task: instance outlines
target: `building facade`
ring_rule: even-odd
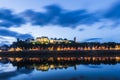
[[[43,44],[48,44],[49,42],[49,38],[44,36],[40,37],[37,37],[35,41],[40,43]]]

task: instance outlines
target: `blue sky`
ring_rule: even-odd
[[[120,30],[120,9],[119,11],[120,5],[120,1],[118,0],[69,0],[64,0],[66,1],[58,0],[1,0],[0,3],[0,44],[7,44],[11,43],[17,39],[15,38],[25,39],[30,37],[31,38],[35,38],[41,36],[48,36],[49,38],[53,37],[53,38],[57,37],[58,38],[67,38],[72,40],[75,37],[77,37],[77,41],[81,42],[86,41],[91,41],[110,42],[120,42],[120,36],[119,38]]]

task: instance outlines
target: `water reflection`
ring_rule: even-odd
[[[59,69],[67,69],[69,67],[74,67],[75,71],[77,68],[76,66],[81,64],[83,65],[87,65],[91,64],[96,65],[105,64],[114,65],[118,63],[120,63],[120,57],[78,57],[80,58],[72,57],[65,57],[51,58],[53,57],[49,58],[45,59],[47,58],[13,58],[7,57],[9,58],[4,57],[0,57],[0,63],[4,64],[9,63],[11,63],[15,68],[16,66],[18,71],[19,70],[23,68],[30,70],[36,69],[37,70],[43,71],[47,71],[51,69],[51,70],[56,69],[54,70]],[[94,68],[98,66],[91,66],[89,66]]]
[[[13,57],[15,58],[7,57],[0,57],[0,80],[36,80],[120,80],[120,75],[119,77],[120,71],[120,57],[78,57],[80,58],[72,57],[65,57],[51,58],[53,57],[47,58],[21,58]]]

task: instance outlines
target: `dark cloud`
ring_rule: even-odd
[[[120,7],[120,2],[118,2],[118,3],[113,5],[105,14],[104,17],[110,19],[116,20],[120,20],[120,9],[119,11]]]
[[[105,29],[103,28],[113,29],[117,28],[120,24],[120,9],[119,11],[120,5],[120,1],[116,2],[118,3],[113,4],[113,6],[104,12],[104,11],[100,14],[102,14],[102,18],[100,19],[106,19],[103,21],[101,22],[105,22],[105,20],[111,20],[112,20],[113,24],[108,25],[110,24],[104,24],[97,29]]]
[[[87,39],[83,40],[85,41],[99,41],[103,39],[101,38],[89,38]]]
[[[31,10],[28,10],[24,12],[24,16],[26,17],[27,15],[27,20],[31,23],[33,24],[31,25],[47,25],[45,24],[49,21],[45,20],[48,19],[46,15],[44,13],[36,12],[35,12]]]
[[[25,15],[23,16],[28,18],[26,19],[31,23],[33,24],[31,25],[39,25],[44,26],[45,25],[52,24],[56,23],[56,20],[58,16],[61,12],[62,11],[60,7],[56,5],[50,5],[52,6],[47,6],[45,7],[46,11],[47,12],[41,13],[43,12],[38,12],[31,10],[27,10],[21,14]]]
[[[79,31],[84,31],[86,29],[80,28]]]
[[[93,23],[101,21],[101,19],[110,19],[119,20],[120,22],[120,13],[119,6],[120,8],[120,3],[118,3],[116,4],[108,10],[107,9],[104,14],[104,11],[100,13],[96,12],[97,13],[90,13],[86,10],[85,9],[81,10],[82,9],[74,10],[67,10],[57,5],[52,5],[46,6],[44,7],[45,11],[45,12],[36,11],[32,10],[27,10],[19,14],[15,14],[12,10],[6,9],[0,9],[0,26],[5,27],[9,27],[14,26],[19,27],[21,25],[29,22],[30,23],[33,25],[43,26],[48,25],[58,25],[62,27],[65,27],[76,28],[76,26],[83,24],[88,25],[95,24]]]
[[[95,14],[89,14],[87,11],[83,10],[78,10],[76,11],[69,11],[64,13],[60,15],[58,21],[59,25],[63,26],[74,27],[79,26],[77,25],[84,24],[89,25],[94,23],[95,22],[99,20],[93,15]]]
[[[14,12],[8,9],[0,9],[0,26],[7,27],[15,26],[19,27],[21,25],[25,23],[25,22],[24,18],[23,18],[18,15],[13,13]]]
[[[7,36],[19,38],[22,39],[31,38],[33,37],[29,34],[21,34],[16,32],[3,29],[0,29],[0,35],[3,36]]]
[[[47,12],[42,13],[44,12],[37,12],[32,10],[28,10],[24,12],[23,13],[24,16],[27,17],[27,20],[34,25],[38,25],[42,26],[51,24],[55,25],[59,25],[65,27],[71,27],[73,28],[80,24],[84,24],[88,25],[93,23],[97,21],[99,21],[95,14],[91,14],[89,13],[85,10],[80,10],[70,11],[63,9],[59,6],[55,5],[49,5],[51,6],[47,6],[45,7],[46,11]]]
[[[120,1],[117,1],[117,3],[115,3],[107,10],[103,11],[99,14],[101,14],[101,17],[100,16],[99,21],[101,19],[101,22],[104,22],[103,25],[98,28],[99,29],[105,29],[103,28],[113,29],[117,28],[120,24],[120,9],[119,11],[120,5]],[[109,21],[112,21],[112,23],[113,24],[108,24],[107,22]],[[103,19],[103,20],[102,21],[102,19]],[[109,22],[110,23],[111,23],[111,22]]]

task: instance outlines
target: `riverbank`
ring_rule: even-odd
[[[91,50],[84,51],[80,51],[76,50],[78,51],[74,50],[76,51],[18,51],[4,52],[0,52],[0,57],[38,57],[43,58],[56,57],[54,58],[59,57],[117,57],[115,56],[120,57],[120,50],[93,50],[95,51]]]

